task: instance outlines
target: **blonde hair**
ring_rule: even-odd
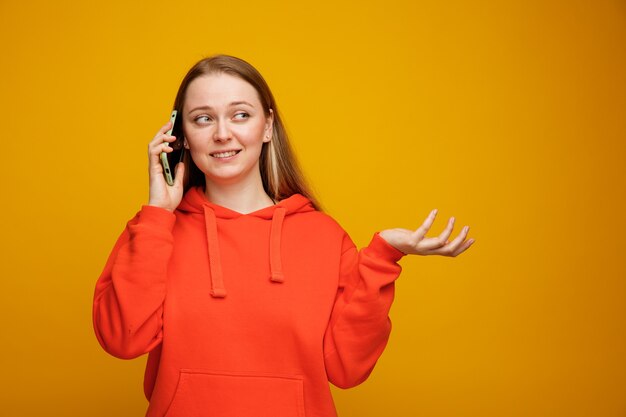
[[[265,116],[269,117],[271,108],[274,116],[271,141],[263,143],[259,161],[260,172],[265,192],[276,202],[297,193],[304,195],[310,200],[316,209],[322,210],[311,191],[298,164],[290,144],[287,132],[283,124],[274,98],[268,85],[260,73],[250,64],[242,59],[227,55],[219,54],[202,59],[193,66],[184,77],[179,87],[174,106],[178,113],[182,112],[188,86],[195,78],[212,74],[223,73],[237,77],[247,82],[254,87],[259,96]],[[185,152],[184,160],[186,171],[184,181],[184,192],[195,186],[206,186],[204,174],[195,164],[190,156],[189,152]]]

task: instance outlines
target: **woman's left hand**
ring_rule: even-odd
[[[405,254],[430,255],[438,255],[455,257],[465,251],[474,243],[474,239],[465,240],[470,226],[465,226],[457,237],[453,241],[448,241],[453,229],[455,217],[450,218],[446,228],[439,236],[432,238],[425,237],[433,223],[438,212],[435,208],[429,215],[420,227],[415,231],[401,228],[389,229],[380,232],[380,236],[391,245]]]

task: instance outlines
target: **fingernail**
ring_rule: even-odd
[[[465,231],[463,232],[467,232],[469,230],[469,226],[465,226],[463,230]]]
[[[436,215],[438,211],[439,210],[435,209],[433,211],[432,209],[432,214],[435,215]]]

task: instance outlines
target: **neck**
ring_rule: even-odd
[[[262,185],[262,181],[260,175],[257,177],[252,177],[249,181],[232,183],[220,183],[213,181],[205,177],[206,184],[205,191],[205,195],[210,202],[240,213],[245,214],[253,212],[269,206],[273,205],[274,201],[267,195]]]

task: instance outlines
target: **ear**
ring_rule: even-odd
[[[187,141],[185,137],[183,137],[183,145],[185,149],[190,149],[190,148]]]
[[[267,118],[265,127],[264,134],[263,142],[270,142],[272,138],[273,134],[273,128],[274,114],[272,109],[270,108],[269,110],[270,114]]]

